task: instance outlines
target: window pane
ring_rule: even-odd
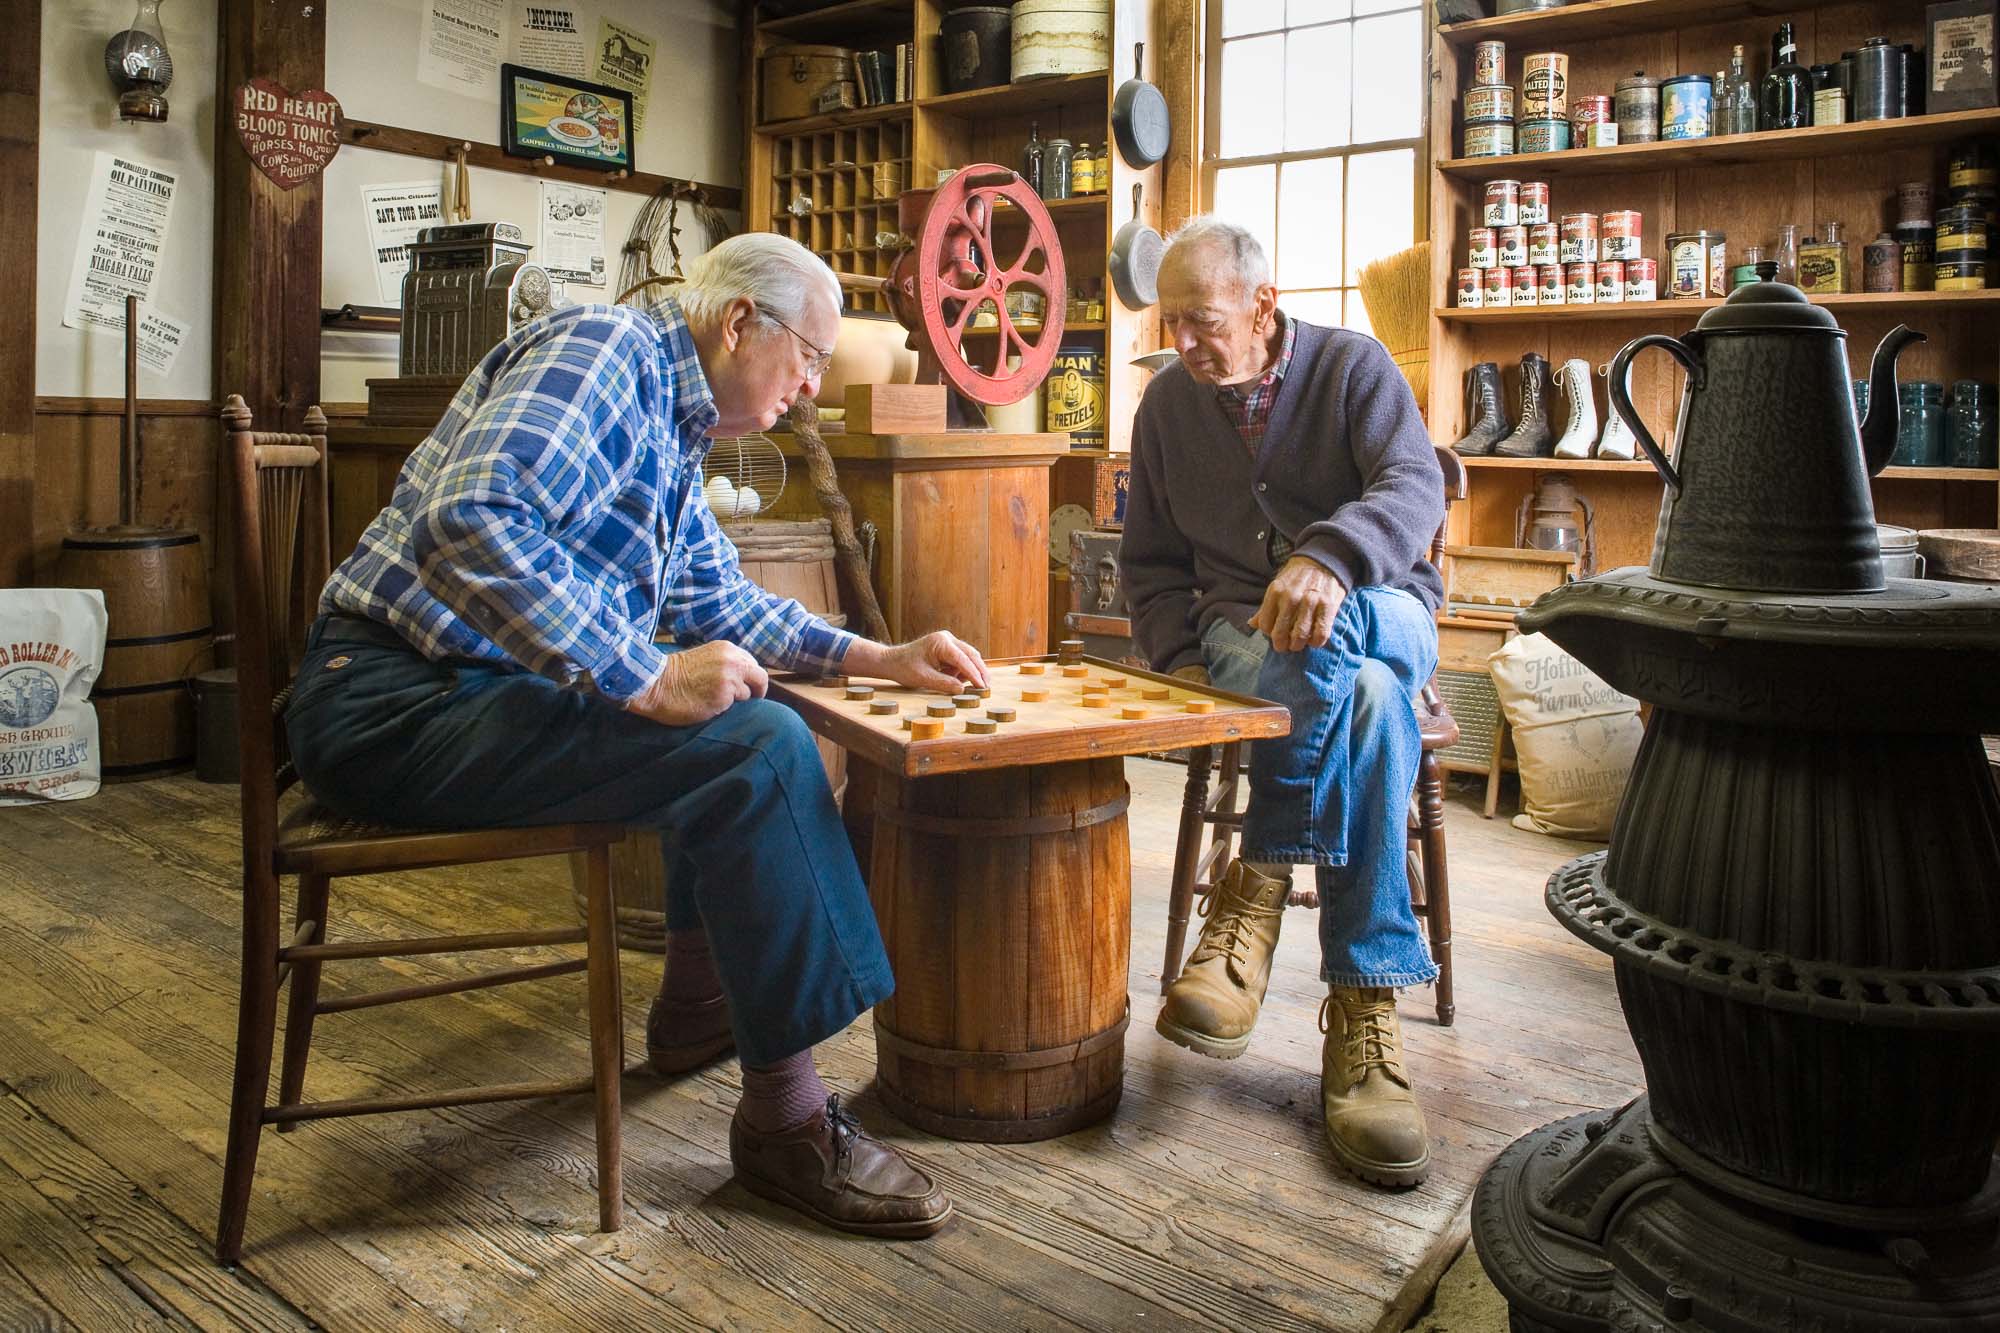
[[[1287,0],[1287,25],[1296,27],[1350,17],[1350,0]]]
[[[1412,0],[1354,0],[1354,12],[1358,16],[1386,13],[1413,7]]]
[[[1360,268],[1375,260],[1413,245],[1415,153],[1408,148],[1356,155],[1348,158],[1346,250],[1347,283],[1357,282]]]
[[[1284,22],[1284,0],[1224,0],[1222,11],[1222,36],[1226,38],[1249,33],[1269,31],[1282,27]]]
[[[1415,10],[1357,22],[1353,25],[1355,49],[1353,143],[1417,137],[1420,130],[1420,104],[1423,91],[1420,15]]]
[[[1349,141],[1351,75],[1350,71],[1353,25],[1344,23],[1290,33],[1288,37],[1285,58],[1284,149],[1288,151],[1346,145]],[[1224,134],[1228,134],[1228,109],[1224,106]]]
[[[1281,286],[1297,288],[1331,286],[1341,283],[1342,165],[1340,158],[1324,158],[1286,163],[1279,180],[1277,281]]]
[[[1225,158],[1277,152],[1284,146],[1284,36],[1279,34],[1224,43],[1222,58],[1221,91],[1221,153]]]
[[[1215,177],[1213,212],[1249,228],[1263,246],[1268,257],[1274,252],[1276,171],[1275,165],[1264,165],[1217,170]]]
[[[1318,325],[1336,327],[1341,323],[1342,304],[1340,290],[1293,292],[1282,293],[1279,304],[1287,315]]]
[[[1370,336],[1375,336],[1365,303],[1358,289],[1348,289],[1346,293],[1346,316],[1343,322],[1345,327]]]

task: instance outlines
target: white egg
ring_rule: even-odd
[[[746,518],[756,515],[761,508],[762,500],[758,492],[748,485],[737,489],[734,494],[735,508],[735,517]]]
[[[730,517],[736,506],[736,489],[726,476],[716,476],[708,480],[704,487],[704,494],[711,511],[721,517]]]

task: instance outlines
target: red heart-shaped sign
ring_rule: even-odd
[[[295,93],[265,78],[254,78],[236,88],[233,110],[237,134],[252,161],[268,178],[287,191],[321,173],[340,145],[341,110],[337,100],[321,89]]]

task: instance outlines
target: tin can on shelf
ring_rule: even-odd
[[[1457,294],[1456,304],[1458,308],[1469,309],[1483,308],[1483,288],[1481,280],[1481,269],[1465,268],[1457,271]]]
[[[1046,430],[1070,433],[1072,448],[1103,448],[1106,439],[1107,397],[1103,347],[1087,345],[1060,346],[1046,383]]]
[[[1897,225],[1916,224],[1930,225],[1934,216],[1933,187],[1929,181],[1913,181],[1900,185],[1897,190]]]
[[[1625,263],[1617,260],[1601,260],[1596,267],[1596,289],[1595,302],[1599,304],[1622,303],[1625,298]]]
[[[1617,147],[1620,141],[1616,122],[1601,122],[1584,125],[1573,125],[1573,148],[1596,148]]]
[[[1660,136],[1666,140],[1683,140],[1710,137],[1713,125],[1713,81],[1709,75],[1691,74],[1668,79],[1661,86]]]
[[[1558,152],[1568,150],[1571,145],[1571,127],[1566,118],[1530,118],[1520,122],[1518,138],[1519,152],[1524,153]]]
[[[1532,118],[1567,118],[1569,57],[1566,53],[1551,52],[1528,55],[1523,62],[1522,97],[1524,115]]]
[[[1977,257],[1971,257],[1971,252],[1956,252],[1963,257],[1950,260],[1941,260],[1935,265],[1934,290],[1941,291],[1979,290],[1986,287],[1987,261],[1984,252],[1979,252]]]
[[[1893,292],[1901,290],[1902,267],[1901,248],[1893,236],[1885,232],[1863,247],[1863,292]]]
[[[1502,41],[1489,41],[1478,42],[1473,49],[1473,85],[1478,86],[1505,85],[1509,83],[1506,72],[1506,44]]]
[[[1538,302],[1540,306],[1549,307],[1565,305],[1566,292],[1564,268],[1559,264],[1537,265],[1537,280]]]
[[[1934,245],[1934,229],[1929,221],[1899,224],[1894,233],[1900,247],[1902,268],[1901,289],[1905,291],[1933,291],[1935,254]]]
[[[1537,269],[1532,265],[1522,265],[1514,268],[1511,273],[1512,302],[1515,307],[1539,305],[1539,291]]]
[[[1667,293],[1672,298],[1698,299],[1711,296],[1720,297],[1726,294],[1727,265],[1725,233],[1705,231],[1673,233],[1666,238],[1669,269]]]
[[[1496,239],[1497,265],[1511,269],[1528,263],[1528,231],[1526,227],[1516,225],[1495,229]]]
[[[1657,262],[1649,257],[1627,261],[1625,265],[1625,300],[1629,302],[1653,301],[1658,299],[1657,280]]]
[[[1497,119],[1486,121],[1467,121],[1464,132],[1464,156],[1469,158],[1506,156],[1514,154],[1516,147],[1516,129],[1514,121]]]
[[[1984,253],[1988,246],[1989,220],[1985,210],[1976,204],[1954,204],[1936,213],[1934,245],[1938,264],[1949,262],[1955,257],[1952,252],[1963,250]]]
[[[1616,125],[1613,109],[1613,99],[1610,95],[1594,94],[1573,98],[1568,117],[1572,125],[1572,140],[1578,146],[1587,146],[1589,129],[1593,125]]]
[[[1615,119],[1621,144],[1656,142],[1660,135],[1660,83],[1639,71],[1617,82],[1614,97]]]
[[[1528,229],[1528,262],[1534,265],[1557,264],[1561,262],[1560,238],[1560,226],[1553,223],[1542,223]]]
[[[1510,84],[1502,83],[1497,85],[1469,87],[1465,90],[1463,100],[1464,119],[1468,124],[1478,121],[1505,120],[1512,121],[1516,114],[1515,88]]]
[[[1565,303],[1569,305],[1595,304],[1597,287],[1597,264],[1593,262],[1574,262],[1564,265],[1565,283]]]
[[[1477,227],[1468,230],[1468,266],[1477,269],[1490,269],[1497,264],[1497,250],[1496,229],[1488,227]]]
[[[1995,144],[1990,139],[1966,139],[1955,142],[1950,148],[1947,166],[1947,185],[1952,188],[1975,187],[2000,188],[2000,159],[1996,158]]]
[[[1822,127],[1840,125],[1846,123],[1847,98],[1844,90],[1835,84],[1815,89],[1812,99],[1812,125]]]
[[[1520,185],[1520,215],[1517,221],[1525,226],[1550,223],[1550,192],[1548,182],[1526,181]]]
[[[1566,265],[1582,262],[1596,262],[1600,253],[1600,220],[1596,213],[1563,214],[1560,226],[1560,261]]]
[[[1603,259],[1623,261],[1638,258],[1643,250],[1643,215],[1638,211],[1622,210],[1602,214],[1600,255]]]
[[[1510,227],[1520,224],[1520,181],[1503,179],[1486,182],[1484,189],[1483,224],[1490,227]]]
[[[1488,268],[1481,273],[1485,308],[1506,308],[1511,306],[1511,271],[1503,268]]]

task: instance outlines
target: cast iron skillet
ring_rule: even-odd
[[[1120,85],[1115,96],[1111,119],[1114,133],[1121,155],[1128,164],[1137,167],[1149,166],[1162,160],[1170,147],[1170,117],[1167,102],[1158,88],[1142,78],[1144,45],[1135,43],[1135,76]]]
[[[1115,293],[1123,304],[1132,309],[1145,309],[1158,301],[1157,278],[1165,243],[1158,232],[1140,219],[1141,185],[1136,182],[1133,186],[1134,217],[1120,227],[1114,238],[1108,260],[1108,267]]]

